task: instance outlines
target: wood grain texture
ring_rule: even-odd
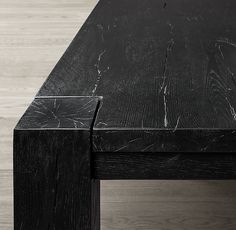
[[[97,117],[94,129],[95,134],[105,130],[123,129],[143,131],[156,128],[165,141],[165,131],[194,129],[207,130],[235,129],[236,125],[235,100],[235,53],[236,29],[234,9],[236,6],[235,1],[214,1],[209,0],[193,1],[179,0],[168,2],[149,0],[143,1],[135,0],[129,1],[101,0],[81,29],[40,90],[37,96],[58,95],[64,95],[103,96],[103,101]],[[102,143],[103,151],[110,151],[107,143]],[[163,144],[157,140],[155,146]],[[122,130],[120,136],[124,137]],[[234,150],[229,147],[229,152]],[[109,136],[113,137],[113,131]],[[169,144],[175,145],[175,141]],[[159,151],[158,147],[153,151]],[[187,130],[184,136],[188,135]]]
[[[152,202],[143,204],[142,202],[136,204],[128,203],[123,202],[111,205],[105,205],[103,207],[108,209],[110,213],[107,218],[104,218],[103,223],[107,227],[103,229],[109,230],[112,229],[116,230],[127,229],[132,229],[135,224],[135,229],[139,230],[148,229],[148,230],[155,229],[162,229],[171,230],[175,229],[179,230],[183,229],[206,230],[213,230],[218,229],[233,230],[235,223],[234,216],[235,218],[234,204],[222,204],[220,205],[226,209],[226,214],[219,216],[220,211],[216,210],[217,206],[215,204],[207,203],[207,208],[205,203],[200,204],[196,207],[194,203],[190,203],[188,202],[179,204],[177,201],[174,205],[170,205],[167,201],[167,203]],[[131,214],[133,210],[136,210],[135,214]],[[124,216],[119,213],[123,212]],[[171,216],[167,215],[171,212]],[[116,214],[116,218],[112,217]],[[172,217],[176,215],[176,219]]]
[[[67,1],[43,0],[39,2],[27,0],[20,1],[18,0],[0,0],[0,54],[0,66],[1,70],[0,83],[0,122],[1,126],[0,133],[0,169],[12,169],[12,144],[13,130],[18,120],[30,103],[45,79],[70,42],[72,37],[74,36],[98,1],[96,0],[71,0]]]
[[[214,230],[218,229],[233,230],[235,227],[235,191],[234,187],[235,181],[159,181],[155,180],[151,181],[126,181],[102,181],[101,200],[102,204],[102,213],[105,216],[102,220],[104,230],[116,229],[136,229],[141,230],[146,229],[150,230],[155,229],[159,230],[164,229],[169,230],[180,229],[203,230]]]
[[[236,134],[236,130],[232,129],[219,130],[209,129],[178,129],[173,131],[171,130],[147,129],[141,130],[116,130],[118,129],[110,130],[101,130],[97,129],[94,133],[93,138],[93,150],[96,152],[133,152],[131,153],[140,152],[171,152],[180,153],[197,152],[201,155],[207,152],[216,152],[220,153],[227,152],[231,152],[233,157],[236,150],[235,142]]]
[[[72,129],[83,129],[88,130],[90,129],[95,116],[96,109],[98,104],[98,99],[91,97],[74,97],[58,98],[53,98],[35,99],[31,104],[22,117],[16,127],[16,129],[59,129],[63,128]]]
[[[137,181],[118,181],[101,181],[101,224],[103,230],[120,229],[142,230],[144,229],[153,230],[162,229],[173,230],[175,229],[180,230],[184,229],[189,230],[234,230],[236,225],[235,220],[235,208],[236,204],[235,195],[236,190],[235,181],[164,181],[153,180]],[[0,224],[1,230],[13,230],[12,220],[13,216],[12,185],[12,171],[8,170],[0,170]]]
[[[225,153],[222,154],[218,153],[201,154],[197,153],[136,153],[129,153],[125,152],[121,153],[106,153],[100,152],[93,155],[95,171],[95,179],[108,180],[116,179],[120,180],[125,179],[173,179],[188,180],[192,179],[205,180],[216,179],[220,180],[225,179],[236,179],[236,158],[235,154]]]
[[[0,230],[13,230],[12,167],[12,131],[18,120],[32,100],[39,87],[64,51],[73,37],[95,5],[98,0],[69,0],[65,1],[45,0],[38,1],[24,0],[0,0],[0,49],[1,53],[0,60],[1,73],[0,80],[0,148]],[[191,230],[235,230],[236,226],[235,219],[235,181],[131,181],[102,181],[101,192],[102,217],[101,222],[103,230],[118,229],[141,230],[145,229],[152,230],[162,229],[171,230],[180,230],[184,229]]]
[[[91,152],[91,128],[98,101],[94,98],[62,98],[36,99],[27,110],[17,125],[14,132],[14,230],[46,229],[50,230],[59,229],[63,230],[72,229],[99,230],[100,226],[100,215],[98,211],[100,207],[99,192],[100,187],[99,182],[92,179]]]
[[[12,196],[13,198],[13,193],[12,170],[0,169],[0,228],[4,230],[12,230],[13,228],[13,201]]]

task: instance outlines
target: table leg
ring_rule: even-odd
[[[100,206],[100,181],[92,179],[90,148],[90,136],[89,132],[81,130],[47,130],[14,130],[14,230],[100,230],[99,210]]]

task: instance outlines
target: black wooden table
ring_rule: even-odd
[[[14,130],[14,208],[15,230],[100,230],[100,209],[99,202],[100,180],[109,179],[236,179],[236,82],[236,0],[174,0],[170,1],[154,0],[101,0],[98,4],[55,67]]]

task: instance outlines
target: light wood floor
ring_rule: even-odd
[[[12,131],[17,121],[31,101],[39,88],[78,30],[97,2],[96,0],[0,0],[0,230],[13,230],[12,169]],[[236,182],[232,181],[108,181],[102,181],[102,230],[114,229],[119,230],[209,230],[236,230]]]

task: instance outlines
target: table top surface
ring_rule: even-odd
[[[171,151],[181,136],[182,142],[174,150],[183,150],[184,146],[188,146],[188,150],[192,148],[197,151],[207,149],[207,143],[220,143],[223,138],[223,147],[233,142],[232,135],[234,136],[236,125],[236,11],[236,0],[223,0],[175,0],[171,1],[153,0],[100,0],[100,1],[53,70],[39,91],[37,97],[56,96],[75,96],[98,97],[100,101],[100,105],[94,125],[95,134],[101,143],[101,138],[105,144],[101,147],[97,147],[95,151],[140,151],[154,151],[159,150]],[[168,147],[162,147],[158,144],[154,145],[151,139],[163,141],[163,135]],[[121,140],[119,145],[115,144],[111,147],[106,143],[117,142],[117,137],[123,135],[125,142]],[[138,146],[136,140],[142,138],[146,140],[144,145]],[[219,148],[219,144],[214,144],[214,149]],[[133,147],[129,148],[131,142]]]

